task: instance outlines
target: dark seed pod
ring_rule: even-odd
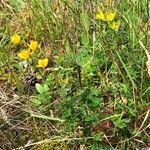
[[[30,74],[26,76],[23,81],[24,86],[24,90],[30,94],[32,94],[32,93],[35,89],[35,85],[36,83],[40,83],[41,81],[41,80],[37,78],[35,74]]]
[[[40,83],[41,81],[41,80],[37,78],[35,74],[31,74],[27,75],[23,81],[24,85],[27,87],[32,87],[30,88],[35,87],[36,82],[37,83]]]

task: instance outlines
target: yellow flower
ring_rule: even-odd
[[[108,13],[106,13],[106,20],[111,22],[112,21],[115,19],[116,13],[110,12]]]
[[[113,29],[114,30],[118,30],[120,25],[120,23],[114,22],[113,22],[109,24],[109,27]]]
[[[116,13],[110,12],[103,12],[101,9],[96,15],[96,19],[105,21],[109,21],[110,22],[114,20],[116,15]]]
[[[106,20],[105,15],[101,9],[96,15],[96,19],[105,21]]]
[[[39,42],[31,40],[30,43],[29,48],[34,51],[37,49],[38,43]]]
[[[11,43],[13,43],[15,45],[19,44],[21,40],[21,38],[18,34],[14,34],[11,38]]]
[[[40,59],[39,58],[37,67],[43,68],[44,69],[48,64],[48,60],[49,62],[48,58],[43,58],[45,59]]]
[[[30,56],[30,49],[26,49],[28,50],[22,50],[19,54],[18,52],[18,57],[23,58],[21,59],[27,60]]]

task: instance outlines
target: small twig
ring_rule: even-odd
[[[39,114],[33,114],[32,112],[30,113],[32,118],[33,117],[49,120],[61,122],[62,122],[66,121],[58,118],[56,118],[50,117],[45,115]]]
[[[28,111],[30,110],[22,109],[27,113],[29,113],[31,117],[33,117],[47,120],[56,121],[61,122],[61,123],[65,121],[65,120],[58,118],[51,117],[41,114],[34,113],[33,111]]]
[[[82,85],[81,72],[81,66],[77,64],[77,75],[79,82],[80,87],[82,90]]]
[[[142,128],[149,115],[150,111],[150,110],[148,110],[142,123],[138,131],[136,132],[139,132]]]
[[[149,62],[150,60],[150,55],[148,51],[143,44],[141,40],[139,40],[139,43],[141,47],[142,47],[146,54],[148,59]]]
[[[113,150],[114,150],[113,146],[111,144],[108,139],[106,135],[104,133],[104,136],[107,141],[112,149]]]

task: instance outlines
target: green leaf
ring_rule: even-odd
[[[126,119],[117,118],[113,118],[112,120],[115,126],[118,128],[122,129],[127,127],[127,125],[130,121]]]
[[[49,89],[48,85],[46,84],[44,84],[43,88],[44,92],[47,92]]]
[[[92,136],[94,136],[94,140],[97,141],[102,141],[104,136],[103,132],[99,132],[101,133],[97,133]]]
[[[97,108],[101,106],[102,104],[102,102],[100,98],[93,97],[91,106],[95,108]]]
[[[90,115],[85,116],[85,122],[90,123],[91,122],[95,122],[97,118],[97,114],[93,113],[88,114]]]
[[[36,86],[36,90],[41,94],[45,93],[44,92],[44,89],[42,85],[37,83]]]
[[[40,99],[35,97],[36,98],[34,98],[31,100],[34,106],[38,106],[37,107],[41,105],[42,103]]]
[[[49,87],[53,87],[54,81],[53,82],[53,77],[50,73],[50,75],[48,75],[47,80],[46,78],[45,84],[49,86]]]
[[[91,87],[90,90],[91,90],[91,94],[97,96],[100,94],[100,89],[96,87]]]
[[[88,65],[89,67],[92,62],[93,56],[92,55],[87,53],[88,52],[82,51],[84,52],[80,52],[77,56],[76,54],[76,62],[82,67],[86,66],[86,70],[87,69]]]

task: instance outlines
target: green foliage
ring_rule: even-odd
[[[46,84],[42,85],[37,83],[36,85],[36,89],[39,93],[39,94],[43,95],[41,94],[47,93],[49,89],[47,85]]]
[[[66,100],[63,101],[61,110],[63,110],[62,113],[63,118],[67,121],[67,130],[71,129],[71,130],[75,129],[80,123],[83,127],[84,131],[83,131],[85,135],[88,135],[89,133],[88,129],[90,124],[95,123],[97,122],[99,117],[100,117],[98,113],[97,113],[101,107],[102,109],[103,104],[103,100],[101,97],[100,92],[101,94],[100,89],[99,89],[95,87],[91,87],[89,90],[89,88],[85,88],[74,93],[73,96],[69,96]]]
[[[51,76],[48,76],[48,77],[44,83],[42,84],[37,83],[35,86],[38,93],[33,96],[31,96],[31,99],[33,106],[39,107],[41,110],[44,109],[45,106],[49,104],[50,104],[52,97],[52,90],[51,92],[52,88],[52,80]]]
[[[10,3],[11,7],[16,11],[21,11],[25,6],[25,2],[22,0],[11,0]]]
[[[112,120],[115,126],[116,127],[120,129],[126,128],[127,127],[129,122],[130,122],[130,120],[118,118],[119,117],[115,118],[115,116]]]

